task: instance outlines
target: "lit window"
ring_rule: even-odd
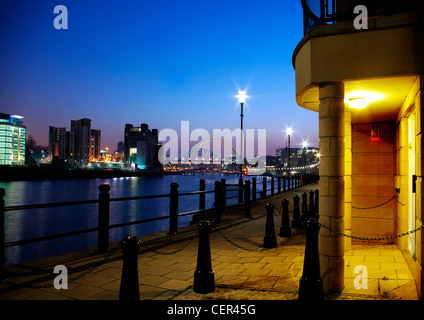
[[[132,156],[136,156],[137,154],[137,148],[130,148],[130,154],[131,158]]]

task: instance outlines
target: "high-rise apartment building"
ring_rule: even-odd
[[[90,153],[89,155],[90,159],[96,159],[100,157],[100,153],[101,145],[100,147],[101,137],[101,130],[95,129],[91,129],[90,134]]]
[[[91,129],[91,120],[86,118],[78,120],[71,120],[71,131],[66,131],[66,128],[58,128],[49,126],[49,152],[51,160],[55,157],[65,160],[70,167],[86,167],[91,159],[97,158],[100,156],[101,136],[101,130],[95,129]]]
[[[90,150],[90,144],[91,124],[91,120],[86,118],[78,120],[71,120],[71,132],[73,132],[75,136],[75,160],[78,167],[84,167],[88,164],[89,160]]]
[[[24,165],[25,161],[26,128],[22,123],[22,116],[5,114],[6,113],[0,113],[0,165]]]
[[[53,157],[60,157],[60,149],[62,133],[66,131],[66,128],[59,128],[51,126],[49,126],[49,144],[48,149],[50,157],[50,159],[53,159]]]

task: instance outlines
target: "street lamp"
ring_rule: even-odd
[[[288,136],[288,163],[287,161],[288,167],[288,177],[290,177],[290,135],[291,135],[293,131],[292,128],[288,128],[287,127],[286,132]]]
[[[303,173],[306,174],[306,155],[308,143],[307,141],[303,140],[302,145],[302,149],[303,165]]]
[[[239,94],[236,96],[239,100],[239,102],[241,106],[241,111],[240,115],[241,121],[241,148],[240,157],[241,159],[239,167],[240,167],[240,179],[244,178],[243,177],[242,167],[243,161],[243,116],[244,118],[243,111],[243,106],[247,97],[249,97],[246,95],[246,91],[239,91]]]

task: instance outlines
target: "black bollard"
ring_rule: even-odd
[[[199,230],[198,257],[197,255],[197,267],[194,273],[193,291],[197,293],[206,294],[215,291],[214,271],[212,269],[211,256],[209,236],[210,225],[209,221],[204,220],[199,222],[198,226]]]
[[[305,192],[303,193],[302,194],[302,200],[301,215],[301,219],[303,223],[307,223],[305,222],[309,219],[308,214],[307,197],[307,193]]]
[[[318,240],[319,227],[318,222],[314,219],[309,219],[306,223],[306,241],[304,262],[303,273],[300,279],[298,299],[304,301],[318,301],[323,300],[324,296],[323,289],[323,285],[321,277],[319,257]]]
[[[275,233],[274,220],[274,206],[270,203],[269,202],[266,206],[267,217],[266,218],[266,225],[264,239],[264,247],[267,248],[276,248],[277,246],[277,238]]]
[[[120,287],[119,300],[132,301],[139,300],[140,298],[139,290],[138,271],[138,252],[141,243],[135,236],[131,235],[121,241],[121,246],[123,254],[123,263],[121,281]]]
[[[314,191],[310,191],[309,194],[309,217],[312,218],[316,218],[315,211],[315,206],[314,195]]]
[[[299,197],[300,196],[296,195],[293,197],[294,203],[293,211],[292,228],[300,228],[301,226],[300,210],[299,201]]]
[[[283,237],[290,237],[292,236],[289,219],[289,208],[288,210],[289,200],[287,199],[283,199],[282,202],[282,216],[280,230],[280,236]]]

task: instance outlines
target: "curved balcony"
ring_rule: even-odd
[[[315,26],[326,24],[333,24],[342,21],[350,20],[353,21],[355,17],[354,8],[358,5],[364,5],[368,8],[369,18],[374,18],[402,13],[413,12],[415,9],[415,0],[301,0],[304,14],[304,33],[305,35]]]

